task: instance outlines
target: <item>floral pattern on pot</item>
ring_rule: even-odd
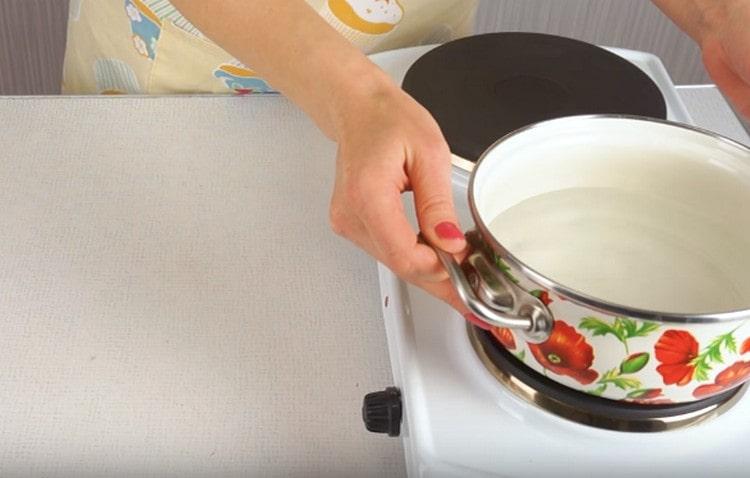
[[[714,383],[702,385],[696,388],[693,392],[693,396],[699,399],[703,398],[728,390],[750,378],[750,361],[738,361],[718,374],[715,378]]]
[[[694,360],[695,368],[695,378],[699,381],[705,381],[709,379],[709,375],[714,366],[718,364],[724,363],[723,353],[730,354],[737,354],[737,348],[734,336],[735,329],[727,333],[715,337],[709,344]]]
[[[527,343],[517,331],[498,329],[492,331],[495,339],[529,367],[568,387],[604,398],[646,405],[653,405],[688,402],[716,394],[750,379],[744,367],[740,365],[719,377],[721,370],[719,364],[740,360],[741,355],[750,353],[750,337],[735,340],[738,329],[750,329],[750,321],[735,322],[728,324],[702,324],[694,329],[672,327],[668,324],[602,314],[592,315],[593,311],[559,295],[541,289],[502,261],[498,260],[497,264],[511,280],[515,281],[545,304],[556,319],[550,339],[540,344]],[[696,382],[707,382],[705,387],[696,383],[697,390],[686,385]]]
[[[692,379],[695,372],[694,360],[698,355],[698,351],[699,345],[695,338],[689,332],[678,330],[668,330],[662,334],[655,346],[655,354],[656,358],[661,364],[656,369],[663,379],[664,385],[671,385],[675,384],[683,386],[689,383]]]
[[[645,351],[630,353],[629,340],[639,337],[646,337],[659,328],[658,324],[650,322],[639,322],[623,317],[616,317],[611,323],[597,317],[589,316],[580,320],[579,328],[589,332],[594,336],[611,336],[617,339],[624,347],[625,357],[621,359],[619,365],[606,371],[597,382],[597,387],[586,392],[594,395],[601,396],[611,386],[626,392],[624,399],[637,398],[647,395],[656,389],[644,389],[640,379],[635,375],[643,369],[650,361],[650,354]]]
[[[596,317],[589,316],[582,319],[579,328],[590,331],[596,336],[605,336],[610,334],[623,344],[626,353],[629,353],[628,340],[637,337],[645,337],[659,328],[659,324],[650,322],[641,322],[640,325],[635,321],[627,318],[619,317],[615,318],[611,324]]]
[[[734,335],[736,329],[716,337],[698,354],[699,343],[690,332],[682,330],[666,330],[655,346],[655,352],[657,359],[662,363],[656,370],[661,374],[665,385],[675,384],[682,386],[686,385],[694,379],[698,381],[707,381],[714,366],[724,362],[723,354],[737,354],[737,348]]]
[[[551,335],[546,341],[540,344],[528,344],[529,350],[534,357],[544,368],[556,374],[570,377],[583,385],[591,384],[600,374],[590,368],[594,360],[593,348],[586,341],[584,336],[576,332],[575,328],[559,320],[555,320]]]

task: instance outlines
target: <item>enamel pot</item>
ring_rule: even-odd
[[[469,177],[468,200],[475,227],[467,233],[470,254],[461,262],[444,252],[437,251],[461,299],[502,345],[532,369],[568,387],[613,400],[623,400],[649,404],[682,403],[706,398],[733,388],[750,379],[750,149],[725,137],[685,125],[638,117],[598,115],[569,117],[542,122],[513,132],[496,142],[483,154]],[[572,190],[624,194],[636,198],[618,211],[607,210],[609,203],[594,194],[590,202],[558,203],[548,202],[549,215],[575,213],[574,220],[612,219],[612,228],[642,227],[645,239],[654,229],[657,239],[641,241],[638,236],[621,245],[612,229],[586,237],[571,237],[570,222],[563,231],[552,222],[510,214],[508,222],[496,225],[495,220],[515,206],[544,195]],[[528,250],[522,251],[529,241],[536,245]]]

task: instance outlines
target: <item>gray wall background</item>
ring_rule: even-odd
[[[647,0],[483,0],[477,18],[477,31],[481,32],[518,30],[554,33],[604,45],[625,47],[652,52],[660,56],[677,83],[703,83],[709,80],[702,66],[698,48]],[[0,94],[58,94],[64,50],[68,0],[0,0]]]
[[[654,6],[650,0],[483,0],[477,18],[477,32],[506,31],[526,31],[557,34],[578,39],[600,45],[622,47],[654,53],[661,58],[676,83],[683,84],[706,83],[711,81],[702,64],[700,50],[694,42]]]
[[[65,43],[68,4],[68,0],[0,0],[0,94],[10,95],[19,94],[59,94]]]

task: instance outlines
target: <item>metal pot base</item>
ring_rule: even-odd
[[[536,407],[571,421],[590,426],[611,430],[633,432],[659,432],[692,426],[718,416],[730,408],[744,395],[748,384],[702,400],[681,404],[649,405],[611,400],[590,395],[564,386],[536,372],[517,359],[494,340],[491,334],[467,323],[468,336],[471,344],[480,359],[494,377],[519,397]]]

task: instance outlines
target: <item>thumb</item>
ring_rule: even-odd
[[[455,254],[464,250],[466,246],[465,237],[459,226],[453,200],[451,174],[451,157],[446,145],[437,156],[428,157],[421,157],[412,165],[409,177],[414,196],[416,212],[420,228],[429,243],[446,251]]]

